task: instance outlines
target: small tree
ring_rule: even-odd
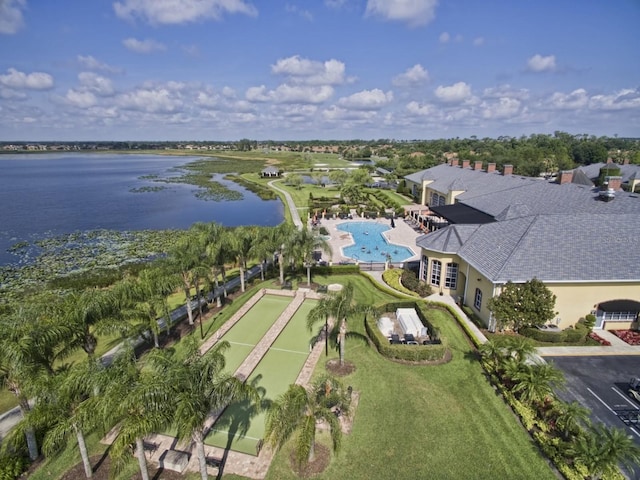
[[[519,284],[508,282],[504,287],[500,295],[491,299],[488,304],[496,319],[498,328],[502,329],[509,327],[517,331],[524,326],[533,326],[542,325],[552,320],[556,314],[554,310],[556,297],[542,282],[535,279]]]

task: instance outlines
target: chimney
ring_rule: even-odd
[[[625,157],[623,160],[623,165],[629,165],[630,161],[628,157]]]
[[[496,171],[496,163],[488,163],[487,168],[487,173],[492,173]]]
[[[459,159],[455,158],[451,160],[451,166],[456,167],[458,166],[458,160]]]
[[[611,176],[609,177],[605,177],[605,181],[608,186],[608,189],[611,189],[615,191],[619,191],[622,190],[622,177],[620,176]]]
[[[462,168],[464,169],[468,168],[470,164],[470,160],[462,160]]]
[[[566,171],[561,171],[559,176],[558,177],[558,183],[561,185],[571,182],[573,177],[573,171],[568,171],[564,170]]]
[[[504,165],[503,168],[503,175],[505,176],[512,175],[513,171],[513,165]]]
[[[474,165],[473,169],[476,171],[478,171],[482,170],[482,166],[483,162],[480,160],[476,160],[475,162],[474,160]]]

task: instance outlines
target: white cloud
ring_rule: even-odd
[[[406,106],[406,110],[410,113],[414,115],[425,116],[431,116],[435,114],[436,110],[435,106],[428,104],[421,104],[415,101],[411,101]]]
[[[359,110],[377,110],[382,108],[391,103],[393,99],[393,93],[390,91],[386,93],[379,89],[374,89],[372,90],[366,90],[355,93],[347,97],[340,98],[338,101],[338,105],[345,108]]]
[[[78,76],[81,85],[85,91],[90,91],[100,96],[110,96],[115,92],[111,80],[92,72],[81,72]]]
[[[484,37],[478,37],[473,40],[473,45],[476,46],[480,46],[484,45],[485,41]]]
[[[438,0],[368,0],[366,8],[365,16],[374,16],[388,20],[405,22],[410,26],[414,27],[429,24],[435,17],[435,10],[438,4]]]
[[[224,88],[223,86],[222,93],[223,95],[228,98],[235,98],[236,96],[236,92],[233,88],[226,86]]]
[[[118,73],[121,71],[119,68],[111,66],[105,63],[99,61],[90,55],[87,56],[79,55],[78,54],[77,59],[81,66],[85,68],[90,70],[101,71],[112,73]]]
[[[420,64],[417,64],[402,73],[393,78],[392,81],[393,85],[401,87],[407,87],[420,85],[429,82],[429,74],[427,70],[423,68]]]
[[[251,102],[297,103],[304,104],[316,104],[321,103],[329,99],[333,94],[333,87],[326,85],[317,86],[307,85],[295,85],[283,84],[278,86],[275,90],[268,90],[266,86],[252,87],[248,88],[245,94],[245,98]]]
[[[356,121],[365,121],[376,117],[376,112],[370,111],[361,111],[344,109],[333,104],[332,106],[322,111],[322,117],[326,120],[331,122]]]
[[[13,68],[9,68],[7,75],[0,75],[0,85],[11,88],[18,89],[44,90],[51,89],[54,84],[53,77],[47,73],[39,72],[35,72],[28,74],[19,71]]]
[[[127,38],[122,42],[125,47],[130,50],[134,52],[143,54],[150,53],[156,51],[161,51],[166,50],[166,47],[161,43],[151,39],[140,40],[133,38]]]
[[[551,71],[555,70],[556,66],[556,60],[554,55],[544,56],[544,57],[539,54],[537,54],[527,60],[527,70],[534,72],[540,72]]]
[[[640,88],[634,89],[624,89],[611,95],[594,95],[590,100],[589,104],[590,108],[597,110],[613,110],[640,109]]]
[[[17,33],[22,27],[24,23],[22,12],[26,7],[26,0],[0,0],[0,34],[5,34],[9,35]]]
[[[577,89],[568,94],[557,92],[552,95],[549,101],[550,106],[555,109],[566,110],[572,110],[581,109],[587,107],[589,102],[589,97],[586,90],[581,88],[582,89]]]
[[[447,32],[442,32],[439,36],[439,42],[442,43],[447,43],[449,42],[451,38],[449,33]]]
[[[114,3],[114,9],[118,17],[129,20],[139,18],[152,24],[181,24],[206,20],[220,20],[224,14],[243,14],[256,17],[258,12],[254,6],[242,0],[123,0]]]
[[[530,94],[529,90],[525,89],[516,89],[512,88],[509,84],[506,84],[495,87],[487,88],[483,91],[482,98],[490,98],[497,99],[505,97],[514,98],[521,100],[525,100],[529,98]]]
[[[95,95],[89,91],[85,91],[70,89],[64,98],[65,102],[69,105],[80,108],[88,108],[96,105],[97,101]]]
[[[171,88],[171,84],[166,86],[148,87],[143,87],[127,93],[122,94],[117,97],[117,105],[125,109],[151,113],[174,113],[180,110],[183,106],[183,102],[179,95],[177,95],[175,89]]]
[[[205,89],[207,90],[198,92],[196,98],[195,103],[199,106],[207,108],[212,108],[217,106],[220,100],[218,95],[210,89]]]
[[[495,101],[487,102],[483,102],[480,106],[482,110],[482,116],[486,119],[507,119],[515,116],[520,112],[521,106],[521,101],[515,98],[503,97]]]
[[[314,18],[312,13],[309,10],[303,9],[294,4],[286,4],[285,9],[286,12],[296,15],[308,21],[313,21]]]
[[[276,64],[271,66],[272,73],[289,77],[293,83],[302,83],[312,85],[337,85],[345,83],[351,80],[345,78],[345,66],[343,62],[333,59],[323,62],[311,60],[296,55],[290,57],[277,60]]]
[[[471,98],[471,86],[463,82],[458,82],[449,86],[440,86],[436,88],[435,93],[436,97],[443,102],[452,103],[460,103]]]

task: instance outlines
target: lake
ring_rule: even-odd
[[[63,153],[57,154],[0,155],[0,265],[6,265],[18,259],[6,250],[20,241],[34,242],[39,239],[80,231],[103,229],[123,231],[142,230],[185,229],[197,222],[216,222],[226,226],[250,225],[275,226],[284,220],[283,204],[278,200],[265,201],[242,187],[216,175],[215,180],[243,194],[243,200],[218,202],[199,199],[194,195],[198,189],[193,185],[154,182],[152,178],[164,178],[177,175],[175,168],[202,157],[176,157],[157,155]]]

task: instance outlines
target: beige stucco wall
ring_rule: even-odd
[[[640,301],[640,285],[636,283],[586,283],[560,284],[544,283],[556,296],[556,310],[560,319],[560,327],[565,328],[576,323],[581,318],[595,310],[598,304],[606,301],[626,299]],[[628,328],[631,323],[621,322],[605,324],[605,329],[621,329]]]
[[[488,327],[491,317],[491,313],[487,307],[489,299],[500,294],[502,285],[495,285],[466,262],[462,260],[456,255],[440,253],[422,249],[421,256],[428,256],[429,264],[426,271],[426,281],[430,284],[432,267],[431,260],[438,260],[442,262],[441,281],[441,286],[432,286],[434,293],[442,293],[453,297],[461,301],[472,309]],[[595,310],[598,304],[606,301],[628,299],[640,302],[640,283],[609,283],[601,282],[599,283],[544,283],[556,297],[555,309],[557,313],[558,324],[559,328],[566,328],[573,325],[581,318]],[[444,287],[446,264],[454,262],[459,264],[457,288],[453,290]],[[605,329],[620,329],[629,328],[630,323],[622,322],[605,324]],[[477,310],[474,305],[476,288],[482,292],[482,300],[481,309]]]

